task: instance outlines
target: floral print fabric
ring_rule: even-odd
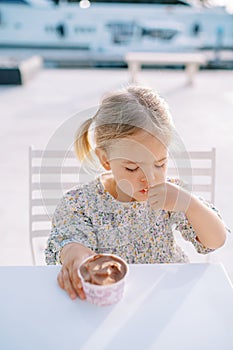
[[[196,238],[195,232],[183,212],[170,212],[163,210],[156,211],[151,209],[148,202],[120,202],[113,198],[104,188],[99,177],[88,184],[79,185],[67,192],[61,200],[56,209],[52,222],[52,229],[45,252],[46,264],[60,264],[60,249],[69,242],[77,242],[91,249],[97,253],[113,253],[123,258],[129,263],[181,263],[188,262],[188,258],[182,250],[176,243],[173,233],[174,228],[179,230],[185,240],[190,241],[194,246],[198,253],[205,254],[211,252],[212,250],[202,245]],[[213,206],[205,202],[209,206],[216,210]]]

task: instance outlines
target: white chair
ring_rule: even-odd
[[[30,209],[29,222],[30,241],[33,264],[40,265],[44,265],[44,250],[51,228],[51,218],[60,199],[65,192],[80,182],[80,167],[76,158],[72,151],[54,150],[48,150],[34,149],[30,146],[29,151],[29,205]]]
[[[51,228],[51,218],[58,203],[63,194],[69,189],[81,182],[89,181],[89,175],[82,170],[73,151],[54,150],[44,151],[40,149],[34,149],[30,146],[29,151],[29,205],[30,209],[29,222],[30,241],[33,264],[40,265],[44,265],[44,250]],[[203,195],[212,202],[214,202],[215,170],[215,148],[209,151],[188,152],[192,170],[193,190],[195,193]],[[178,170],[181,174],[185,174],[191,170],[186,167],[179,166],[179,170],[176,165],[171,163],[169,166],[168,174],[176,177]],[[177,238],[180,245],[184,245],[183,249],[191,251],[191,260],[201,255],[192,250],[192,245],[186,242],[181,238]],[[190,246],[187,249],[186,245]]]
[[[216,157],[216,151],[213,147],[210,151],[188,151],[180,154],[173,160],[170,156],[168,167],[168,176],[180,178],[186,182],[186,178],[191,187],[190,190],[197,195],[202,196],[207,200],[214,204],[215,198],[215,179]]]
[[[188,181],[192,180],[191,181],[191,191],[196,195],[200,196],[204,198],[211,203],[214,204],[215,198],[215,181],[216,155],[216,151],[213,147],[210,151],[190,151],[182,156],[179,155],[175,163],[171,161],[168,167],[168,174],[172,177],[183,178],[187,177]],[[182,237],[179,231],[174,230],[173,232],[177,243],[185,252],[188,256],[191,262],[218,262],[218,257],[216,253],[207,254],[207,255],[198,254],[195,249],[193,245],[189,242],[185,241]]]

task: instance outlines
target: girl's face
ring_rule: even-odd
[[[115,188],[115,196],[118,200],[127,201],[135,200],[138,201],[143,201],[147,200],[149,187],[164,182],[166,177],[168,155],[166,146],[155,137],[145,131],[139,131],[134,134],[125,138],[115,140],[107,151],[101,151],[98,155],[102,163],[106,170],[111,170],[113,177]]]

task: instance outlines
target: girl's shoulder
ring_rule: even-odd
[[[64,196],[67,197],[80,197],[88,195],[92,195],[92,196],[100,192],[99,179],[100,178],[98,178],[86,183],[80,183],[75,186],[66,192]]]
[[[85,183],[80,183],[75,186],[69,190],[63,195],[62,202],[67,204],[67,203],[71,204],[84,202],[87,203],[95,203],[100,201],[104,197],[105,193],[104,189],[102,185],[99,177],[97,177],[97,178]]]
[[[102,183],[100,177],[97,178],[87,183],[78,184],[65,193],[60,203],[60,207],[63,208],[75,210],[78,208],[82,208],[86,213],[91,214],[93,211],[96,212],[114,211],[117,205],[111,196],[104,188]]]

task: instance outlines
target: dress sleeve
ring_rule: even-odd
[[[174,229],[179,231],[184,239],[191,242],[194,246],[197,252],[201,254],[206,254],[214,251],[216,249],[213,249],[206,247],[199,241],[198,241],[196,233],[192,226],[189,222],[184,212],[171,212],[170,215]],[[200,200],[208,207],[215,211],[218,216],[222,221],[222,218],[219,212],[216,207],[212,204],[208,202],[203,198],[199,196],[199,200]],[[230,232],[229,228],[225,226],[227,231]]]
[[[52,226],[51,233],[49,237],[45,251],[45,259],[47,264],[50,265],[60,264],[60,252],[63,247],[67,244],[73,242],[79,243],[93,250],[95,250],[97,246],[97,242],[96,237],[92,223],[91,217],[88,216],[85,207],[85,201],[80,197],[67,193],[62,199],[58,205],[55,211],[52,221]]]

